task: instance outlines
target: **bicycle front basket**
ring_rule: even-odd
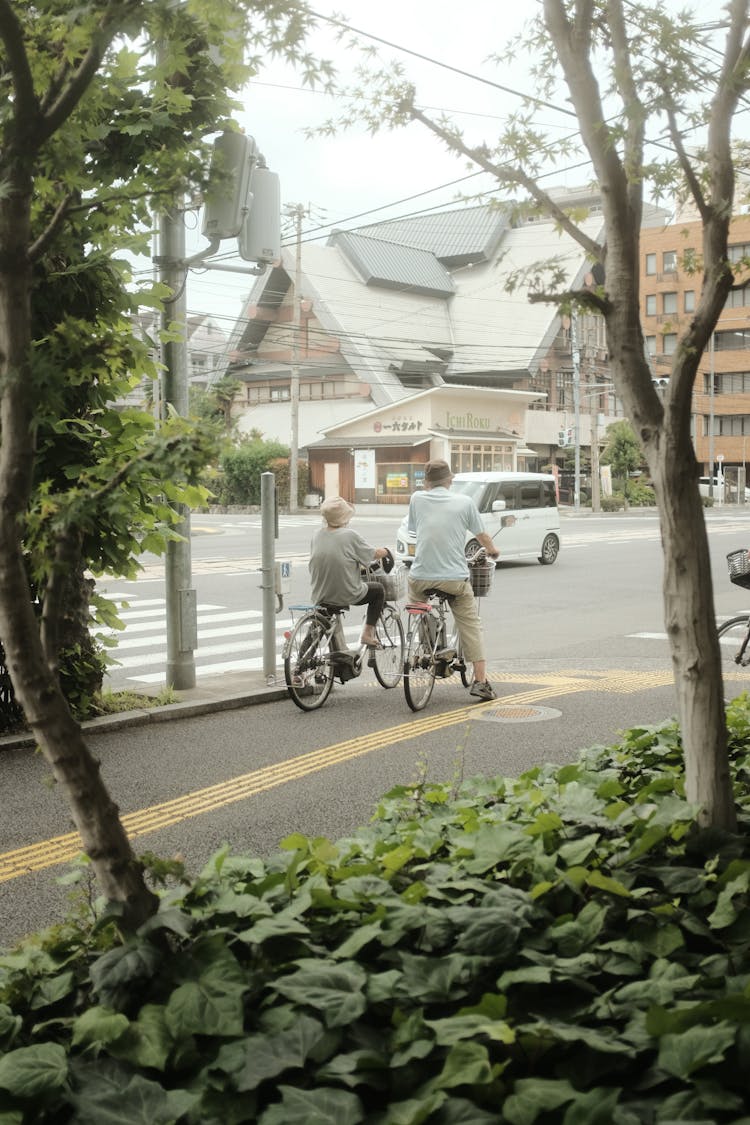
[[[494,561],[489,560],[473,565],[469,565],[469,574],[472,587],[475,597],[482,597],[487,596],[490,592],[495,571],[495,566]]]
[[[405,597],[406,593],[406,568],[402,566],[397,566],[389,573],[377,572],[370,577],[370,580],[377,582],[385,588],[385,597],[387,601],[398,601]]]
[[[733,583],[750,590],[750,555],[746,549],[742,549],[731,552],[727,555],[727,561],[730,579]]]

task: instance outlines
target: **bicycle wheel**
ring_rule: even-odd
[[[403,627],[398,613],[391,605],[385,605],[376,627],[377,636],[382,648],[373,650],[373,669],[378,682],[386,689],[395,687],[401,677],[404,659],[404,638]]]
[[[417,711],[425,707],[432,693],[435,680],[435,665],[433,657],[433,643],[431,639],[428,614],[421,614],[413,624],[410,633],[404,667],[404,690],[407,703],[412,710]]]
[[[750,663],[750,642],[743,653],[742,663],[738,663],[735,658],[738,654],[750,627],[750,615],[746,613],[734,617],[722,623],[717,630],[720,648],[722,669],[726,671],[736,671]]]
[[[330,694],[333,684],[334,669],[330,659],[330,640],[327,623],[315,612],[303,616],[295,625],[287,641],[284,651],[284,671],[287,690],[294,703],[303,711],[311,711],[321,707]]]

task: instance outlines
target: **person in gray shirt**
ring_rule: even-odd
[[[367,605],[366,620],[359,643],[372,647],[380,647],[375,627],[385,602],[385,589],[380,583],[366,581],[361,571],[378,559],[383,559],[391,554],[388,548],[371,546],[355,531],[348,526],[355,510],[344,498],[337,496],[325,500],[320,509],[325,525],[313,536],[309,566],[311,581],[311,596],[316,605],[346,606],[353,605]]]
[[[467,531],[478,540],[489,558],[498,558],[499,552],[490,535],[485,532],[481,516],[473,500],[464,494],[451,493],[452,471],[445,460],[432,460],[425,464],[424,490],[414,493],[409,502],[408,529],[416,535],[416,552],[409,576],[409,596],[413,601],[422,598],[428,589],[438,589],[452,596],[451,609],[459,634],[465,658],[473,664],[473,680],[469,695],[481,701],[490,701],[497,695],[487,679],[483,636],[464,549]]]

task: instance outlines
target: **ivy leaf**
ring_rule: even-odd
[[[305,961],[297,971],[274,981],[274,989],[289,999],[322,1012],[328,1028],[343,1026],[352,1022],[364,1012],[367,1003],[363,991],[367,978],[365,971],[356,962],[348,962],[333,967],[313,961]]]
[[[75,1087],[70,1099],[77,1112],[75,1120],[96,1122],[96,1125],[172,1125],[195,1106],[199,1096],[184,1090],[165,1090],[159,1083],[128,1071],[119,1064],[111,1060],[102,1059],[94,1063],[79,1065],[75,1067]]]
[[[734,1043],[737,1029],[724,1021],[708,1027],[696,1026],[688,1029],[680,1034],[667,1034],[661,1038],[659,1048],[658,1067],[682,1079],[686,1079],[695,1071],[709,1064],[717,1064],[723,1060],[726,1052]]]
[[[728,882],[718,895],[716,907],[707,920],[713,929],[721,929],[730,926],[745,908],[747,904],[744,898],[736,905],[734,901],[736,897],[745,896],[750,882],[750,871],[746,870]]]
[[[241,1035],[243,1030],[243,1004],[241,990],[234,990],[230,993],[203,980],[186,982],[178,987],[170,996],[165,1009],[166,1026],[176,1040],[195,1034],[228,1037]]]
[[[450,1088],[461,1086],[486,1085],[492,1081],[493,1073],[486,1047],[482,1044],[471,1042],[459,1042],[450,1048],[442,1070],[436,1081],[437,1088]]]
[[[63,1087],[67,1077],[68,1067],[65,1051],[61,1045],[54,1043],[43,1043],[19,1048],[0,1056],[0,1088],[17,1097],[32,1099],[48,1094]]]
[[[503,1119],[511,1125],[533,1125],[540,1113],[558,1109],[575,1098],[576,1092],[568,1080],[552,1080],[540,1078],[538,1079],[522,1079],[515,1083],[513,1093],[506,1098],[502,1106]]]
[[[425,1025],[434,1031],[436,1042],[441,1045],[449,1046],[462,1039],[474,1039],[482,1034],[494,1041],[510,1044],[515,1041],[516,1036],[512,1027],[506,1021],[489,1019],[484,1016],[476,1014],[467,1014],[435,1020],[425,1020]]]
[[[76,1046],[101,1048],[117,1040],[128,1028],[130,1022],[126,1016],[102,1006],[97,1006],[88,1009],[74,1021],[72,1032],[72,1044]]]
[[[281,1103],[269,1107],[259,1118],[258,1125],[357,1125],[366,1118],[359,1098],[351,1092],[325,1088],[314,1090],[305,1090],[283,1085],[279,1087],[282,1097]]]
[[[174,1041],[167,1027],[164,1007],[160,1005],[148,1004],[141,1008],[137,1020],[130,1023],[128,1029],[122,1037],[109,1046],[109,1053],[118,1058],[138,1066],[163,1070]]]
[[[143,941],[138,943],[129,943],[115,948],[102,955],[91,965],[90,972],[93,989],[106,1006],[117,1007],[117,1000],[124,990],[125,994],[131,992],[135,984],[152,979],[156,974],[162,963],[162,955],[151,942]]]
[[[299,1016],[290,1028],[274,1035],[252,1035],[242,1040],[222,1046],[214,1062],[209,1067],[209,1071],[220,1070],[226,1073],[235,1089],[241,1093],[256,1089],[266,1079],[275,1078],[286,1070],[303,1067],[310,1053],[326,1034],[320,1022],[304,1014]]]

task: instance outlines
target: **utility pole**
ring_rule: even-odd
[[[291,215],[295,223],[296,238],[292,330],[292,361],[290,375],[290,447],[289,512],[294,514],[298,509],[298,482],[300,355],[301,323],[301,270],[302,220],[306,210],[302,204],[289,206],[287,213]]]
[[[578,511],[580,507],[580,430],[581,426],[580,409],[580,355],[577,330],[577,313],[574,309],[571,314],[571,341],[573,369],[574,428],[574,510]]]
[[[166,341],[163,346],[163,396],[165,413],[172,407],[179,416],[187,416],[188,410],[187,303],[186,299],[185,230],[181,201],[175,200],[173,212],[163,213],[159,223],[160,251],[160,279],[174,294],[163,303],[162,326],[166,333]],[[168,542],[165,563],[166,628],[167,649],[166,682],[177,690],[188,690],[196,685],[194,650],[197,645],[197,609],[196,592],[191,586],[190,508],[180,503],[176,509],[180,518],[176,528],[182,539]]]
[[[714,389],[715,377],[714,344],[715,335],[713,331],[710,338],[709,353],[710,366],[709,373],[709,411],[708,474],[709,480],[708,495],[713,501],[714,493],[714,428],[715,424],[714,413]]]

